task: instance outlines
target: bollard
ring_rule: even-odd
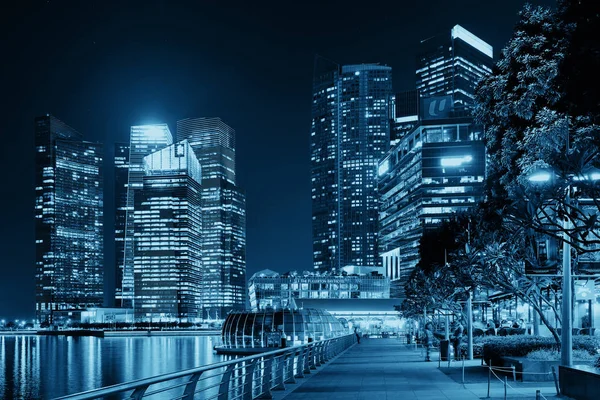
[[[540,390],[536,390],[536,400],[541,400],[541,392]]]
[[[516,369],[514,365],[511,365],[512,372],[513,376],[513,382],[516,382]]]
[[[438,368],[442,367],[441,366],[441,347],[440,349],[438,361]]]
[[[491,359],[489,360],[488,369],[488,383],[487,398],[490,398],[490,394],[491,378],[491,370],[492,372],[491,365]]]
[[[553,365],[552,367],[552,371],[554,379],[556,390],[557,396],[561,395],[560,394],[559,384],[558,381],[555,367]]]
[[[462,383],[464,387],[465,384],[465,362],[463,357],[462,362]]]
[[[505,375],[504,380],[504,400],[508,399],[507,398],[507,378]]]

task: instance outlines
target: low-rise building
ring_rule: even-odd
[[[256,273],[249,279],[249,297],[252,310],[256,310],[271,307],[276,309],[289,307],[294,300],[299,307],[304,299],[386,299],[390,297],[390,279],[377,272],[380,268],[347,266],[338,273],[292,272],[281,274],[267,269]]]

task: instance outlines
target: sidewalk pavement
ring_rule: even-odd
[[[462,376],[462,362],[453,362],[449,372],[447,363],[442,363],[442,368],[438,369],[439,352],[431,352],[433,362],[425,362],[423,350],[399,343],[396,339],[365,339],[303,379],[297,379],[298,383],[286,385],[286,392],[273,392],[274,400],[313,400],[362,399],[377,400],[388,399],[411,400],[426,400],[449,399],[472,400],[486,398],[488,386],[487,380],[465,378],[465,385],[462,384],[462,377],[457,382],[455,369],[459,369]],[[535,393],[538,388],[546,399],[557,398],[553,382],[520,383],[508,381],[511,387],[507,387],[507,399],[535,399]],[[504,383],[493,377],[495,381],[491,382],[490,400],[504,399]],[[481,360],[469,361],[469,365],[481,365]],[[454,376],[453,380],[444,371]]]

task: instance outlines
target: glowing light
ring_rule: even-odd
[[[442,158],[441,161],[441,166],[444,167],[456,167],[460,166],[464,163],[468,163],[472,161],[472,156],[470,155],[465,155],[467,156],[459,157],[454,157]]]
[[[493,47],[461,26],[457,25],[452,28],[451,34],[452,39],[458,38],[462,40],[491,58],[493,58]]]
[[[151,125],[146,129],[145,134],[146,136],[154,138],[160,138],[164,136],[165,136],[165,130],[163,127],[156,125]]]
[[[379,165],[378,172],[379,176],[381,176],[386,173],[389,169],[389,159],[385,159],[384,162]]]
[[[534,173],[528,177],[529,181],[534,182],[549,182],[552,178],[552,173],[551,173],[547,171],[539,171]]]

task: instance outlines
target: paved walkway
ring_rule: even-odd
[[[420,400],[450,399],[471,400],[485,398],[487,394],[487,382],[471,383],[466,379],[467,385],[461,384],[462,378],[457,382],[438,368],[438,362],[425,362],[421,350],[415,350],[399,343],[396,339],[363,339],[360,344],[354,346],[340,356],[321,367],[305,379],[299,379],[298,384],[288,385],[286,392],[274,392],[274,399],[297,400],[308,399],[313,400],[360,399],[379,400],[383,399]],[[507,388],[508,399],[535,399],[535,389],[541,389],[544,396],[549,399],[557,396],[552,382],[543,382],[527,387],[509,382],[515,389]],[[491,399],[504,399],[504,385],[498,380],[492,381]],[[462,363],[455,362],[451,368],[461,368]],[[434,351],[431,358],[437,360],[440,355]],[[471,364],[480,363],[474,360]]]

